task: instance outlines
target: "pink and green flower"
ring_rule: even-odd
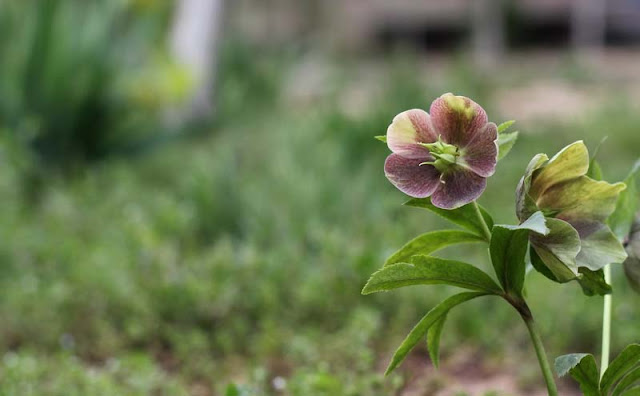
[[[624,183],[611,184],[607,182],[594,180],[586,176],[589,166],[589,156],[587,148],[581,140],[566,147],[550,159],[544,154],[537,154],[529,164],[517,188],[516,208],[519,221],[524,222],[537,211],[542,211],[546,218],[546,224],[550,231],[548,235],[531,234],[530,241],[536,256],[531,260],[535,266],[538,257],[555,280],[565,282],[580,277],[580,268],[596,271],[611,263],[622,263],[626,257],[625,250],[607,224],[607,219],[615,209],[618,196],[626,187]]]
[[[429,113],[418,109],[408,110],[397,115],[388,129],[386,137],[388,146],[392,152],[385,161],[385,175],[394,186],[411,197],[418,198],[431,197],[432,204],[443,209],[454,209],[476,200],[486,188],[486,179],[494,173],[497,161],[498,149],[497,142],[497,125],[488,121],[486,112],[476,103],[468,98],[448,93],[435,100],[431,105]]]

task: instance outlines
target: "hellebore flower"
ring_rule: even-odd
[[[631,286],[636,292],[640,293],[640,213],[638,213],[634,222],[630,233],[626,242],[626,249],[628,256],[624,263],[624,270]]]
[[[493,175],[497,161],[497,125],[488,121],[487,114],[477,103],[468,98],[447,93],[431,103],[430,113],[418,109],[408,110],[397,115],[387,130],[387,143],[392,153],[386,159],[384,168],[386,176],[393,185],[411,197],[418,198],[430,197],[434,205],[443,209],[454,209],[473,201],[481,195],[486,186],[486,178]]]
[[[609,263],[621,263],[626,259],[626,252],[607,224],[607,220],[615,208],[619,193],[626,188],[624,183],[611,184],[604,181],[596,181],[586,176],[589,166],[588,150],[581,140],[564,148],[550,160],[545,154],[537,154],[529,164],[517,188],[516,209],[519,220],[523,222],[537,211],[542,211],[546,218],[546,223],[551,232],[547,236],[531,234],[530,241],[533,249],[546,269],[536,266],[537,257],[532,257],[532,263],[541,272],[557,281],[566,282],[579,277],[579,268],[583,267],[591,271],[597,271]]]

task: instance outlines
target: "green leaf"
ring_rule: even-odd
[[[497,127],[499,135],[501,133],[502,133],[511,127],[516,121],[514,120],[509,120],[502,123]]]
[[[546,218],[546,226],[550,229],[550,233],[546,236],[541,234],[530,234],[530,241],[543,266],[547,267],[548,271],[540,271],[538,263],[534,261],[536,257],[532,255],[532,265],[539,271],[551,279],[561,283],[567,282],[575,279],[578,275],[578,268],[575,260],[581,249],[581,242],[577,231],[569,224],[562,220],[554,218]],[[548,276],[548,272],[552,273],[553,277]]]
[[[385,143],[387,142],[387,138],[386,135],[377,135],[379,136],[374,136],[374,138],[380,141]]]
[[[498,159],[499,161],[506,156],[511,150],[515,144],[519,135],[518,131],[507,133],[503,133],[498,136],[498,141],[497,141],[499,150]]]
[[[578,272],[582,275],[577,279],[585,295],[589,296],[610,294],[613,291],[610,285],[606,283],[603,269],[596,271],[592,271],[585,267],[580,267]]]
[[[417,285],[446,284],[463,288],[494,293],[501,293],[500,287],[485,273],[472,265],[461,262],[429,256],[413,256],[411,264],[405,263],[398,263],[384,267],[373,274],[363,289],[362,294],[370,294],[375,292],[386,291],[406,286]]]
[[[558,376],[561,377],[569,373],[580,385],[581,390],[585,396],[601,396],[598,385],[599,383],[599,375],[594,356],[590,354],[570,354],[558,357],[555,361],[555,369]]]
[[[637,367],[626,374],[614,388],[612,396],[618,396],[635,384],[636,385],[640,385],[638,382],[640,382],[640,367]]]
[[[636,182],[636,178],[639,170],[640,170],[640,160],[638,160],[627,177],[625,178],[624,182],[627,186],[627,188],[619,194],[614,212],[611,215],[608,220],[611,229],[619,240],[624,240],[629,233],[636,213],[638,209],[638,194]]]
[[[430,327],[427,333],[427,341],[428,351],[433,365],[437,368],[439,367],[439,348],[441,335],[445,321],[446,323],[447,314],[444,314]]]
[[[635,387],[624,392],[621,396],[640,396],[640,385],[639,387]]]
[[[427,209],[448,220],[455,224],[467,229],[482,237],[484,240],[484,229],[476,213],[473,202],[453,210],[447,210],[436,207],[431,202],[430,198],[415,198],[406,202],[404,205]],[[480,206],[480,210],[485,221],[490,230],[493,226],[493,220],[486,210]]]
[[[229,383],[225,391],[225,396],[240,396],[240,392],[238,388],[235,384],[231,383]]]
[[[425,233],[415,238],[406,244],[386,260],[384,266],[402,262],[408,262],[412,256],[419,255],[427,255],[450,245],[464,243],[481,242],[485,241],[482,237],[468,232],[456,230],[443,230]]]
[[[530,231],[545,235],[549,233],[549,229],[546,227],[544,215],[540,212],[537,212],[519,226],[501,225],[494,225],[492,232],[492,236],[490,246],[490,254],[492,263],[497,276],[502,286],[507,293],[513,293],[518,296],[522,296],[522,291],[524,284],[526,269],[525,259],[527,251]]]
[[[630,344],[613,360],[604,374],[601,381],[600,389],[603,394],[607,395],[614,383],[624,376],[628,371],[632,369],[640,363],[640,344]]]
[[[537,253],[534,247],[530,246],[529,252],[530,256],[530,261],[534,269],[549,279],[555,282],[561,283],[549,269],[544,263]]]
[[[602,170],[597,160],[597,157],[601,148],[604,143],[608,138],[608,136],[604,136],[595,148],[592,155],[591,154],[591,159],[589,163],[589,169],[585,175],[595,180],[603,180],[603,175]]]
[[[386,376],[392,371],[402,362],[413,347],[424,337],[428,330],[454,307],[472,299],[486,295],[486,293],[470,292],[465,292],[450,297],[442,302],[427,313],[416,325],[411,331],[396,351],[385,373]]]
[[[587,172],[586,176],[599,181],[603,179],[603,175],[601,167],[594,157],[590,162],[588,171]]]

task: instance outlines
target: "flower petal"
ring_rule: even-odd
[[[431,120],[436,132],[442,136],[443,140],[447,143],[455,145],[460,148],[465,148],[471,140],[472,141],[476,134],[481,133],[488,121],[487,114],[479,105],[470,99],[462,96],[455,96],[450,93],[446,93],[434,101],[430,108]]]
[[[548,160],[548,156],[544,154],[537,154],[530,162],[527,167],[524,175],[521,179],[517,187],[516,194],[516,211],[518,219],[522,222],[529,218],[534,213],[539,210],[529,194],[533,172],[543,166]]]
[[[581,245],[578,233],[571,225],[564,221],[558,219],[546,218],[546,225],[550,230],[550,234],[545,235],[530,233],[530,240],[535,251],[546,266],[556,278],[560,282],[567,282],[574,279],[578,276],[578,267],[576,263],[576,257],[580,251]]]
[[[564,148],[553,157],[533,179],[529,193],[535,200],[549,188],[554,185],[585,175],[589,167],[589,156],[587,148],[582,141],[578,141]]]
[[[604,223],[615,209],[619,193],[627,187],[624,183],[611,184],[604,181],[597,181],[584,176],[560,184],[556,184],[546,190],[536,202],[538,207],[542,210],[547,210],[557,213],[555,217],[562,219],[570,223],[588,220]]]
[[[435,206],[444,209],[454,209],[469,203],[478,198],[482,193],[486,187],[486,179],[476,174],[471,170],[461,167],[457,167],[442,176],[442,181],[437,190],[433,193],[431,201]]]
[[[485,177],[489,177],[494,174],[497,161],[498,152],[497,139],[497,126],[493,123],[488,123],[480,132],[479,131],[462,151],[461,158],[464,164],[480,176]]]
[[[430,196],[436,189],[440,183],[440,173],[431,165],[418,165],[423,161],[420,159],[409,159],[397,154],[390,154],[386,159],[384,168],[385,174],[389,181],[400,190],[411,197],[420,198],[424,198]]]
[[[627,257],[627,255],[624,248],[608,226],[601,223],[585,223],[576,226],[574,225],[580,236],[581,242],[581,249],[576,258],[576,262],[579,267],[586,267],[592,271],[596,271],[611,263],[623,263]]]
[[[431,123],[430,117],[428,113],[422,110],[416,109],[412,109],[396,115],[387,130],[387,143],[390,150],[395,153],[407,158],[416,159],[426,159],[431,158],[428,149],[416,143],[431,143],[437,141],[437,136]]]

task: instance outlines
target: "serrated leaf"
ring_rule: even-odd
[[[447,314],[445,313],[430,327],[427,333],[427,341],[428,351],[433,365],[437,368],[439,367],[439,348],[441,335],[445,321],[446,323]]]
[[[453,210],[447,210],[436,207],[431,202],[430,198],[415,198],[406,202],[404,205],[427,209],[448,220],[480,236],[484,239],[485,238],[484,229],[476,213],[473,202]],[[485,221],[490,230],[493,226],[493,220],[489,214],[484,208],[480,207],[480,210]]]
[[[630,231],[636,212],[638,209],[638,194],[636,182],[636,178],[639,170],[640,170],[640,160],[636,162],[629,175],[625,178],[624,182],[628,187],[619,194],[615,209],[608,220],[611,229],[619,240],[624,240]]]
[[[511,127],[516,121],[514,120],[508,120],[498,125],[497,130],[498,128],[498,133],[501,133],[505,131]]]
[[[492,236],[490,246],[490,254],[492,263],[498,279],[504,290],[508,293],[512,293],[518,296],[522,296],[522,293],[526,271],[526,264],[525,260],[529,238],[529,232],[533,231],[539,234],[545,235],[549,233],[549,229],[545,225],[546,221],[542,212],[537,212],[519,226],[505,225],[494,225],[492,232]]]
[[[410,263],[398,263],[384,267],[373,274],[363,289],[362,294],[369,294],[382,291],[386,291],[406,286],[418,285],[445,284],[473,290],[483,291],[496,294],[501,292],[500,288],[486,273],[471,265],[466,263],[429,256],[414,256]]]
[[[640,367],[637,367],[626,374],[614,388],[612,396],[620,396],[623,392],[627,390],[634,385],[640,385]]]
[[[560,378],[568,373],[580,384],[580,388],[584,396],[601,396],[599,388],[599,375],[594,356],[590,354],[570,354],[558,357],[555,361],[555,371]]]
[[[374,138],[382,142],[387,143],[387,136],[385,135],[377,135],[379,136],[374,136]]]
[[[603,269],[596,271],[592,271],[585,267],[580,267],[579,272],[581,275],[581,277],[577,279],[583,291],[586,296],[603,295],[610,294],[612,291],[611,285],[607,284],[606,282]]]
[[[396,351],[385,373],[386,376],[397,367],[405,358],[414,346],[424,337],[427,332],[440,318],[448,313],[453,307],[475,298],[486,295],[486,293],[470,292],[465,292],[450,297],[442,302],[427,313],[416,325],[411,331]]]
[[[506,156],[511,150],[515,144],[519,135],[518,131],[507,133],[503,133],[498,136],[498,160],[500,160]]]
[[[478,235],[467,232],[456,230],[443,230],[425,233],[415,238],[406,244],[386,260],[384,266],[402,262],[408,262],[413,255],[427,255],[450,245],[465,243],[482,242],[485,240]]]
[[[640,363],[640,344],[631,344],[626,347],[611,363],[602,377],[600,388],[601,392],[606,395],[610,390],[615,382],[621,378]]]

